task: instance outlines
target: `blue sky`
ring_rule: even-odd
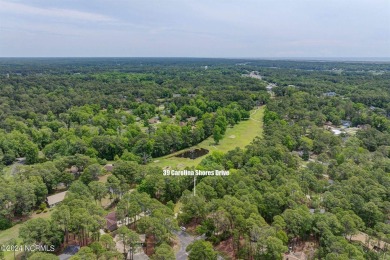
[[[27,0],[0,0],[0,57],[89,57],[93,56],[140,57],[246,57],[250,58],[265,57],[390,57],[390,0]]]

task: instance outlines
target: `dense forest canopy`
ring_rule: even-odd
[[[10,135],[17,135],[32,140],[36,145],[29,145],[30,150],[13,145],[3,144],[2,150],[8,161],[29,154],[36,157],[36,148],[42,150],[47,158],[54,158],[56,154],[65,155],[84,154],[102,159],[113,160],[115,156],[121,156],[125,150],[142,157],[159,156],[193,145],[211,135],[216,122],[221,122],[219,127],[226,128],[226,124],[233,125],[248,117],[248,111],[256,105],[263,104],[270,98],[265,89],[265,84],[250,78],[241,78],[239,72],[223,68],[216,64],[214,68],[206,69],[200,60],[194,64],[187,60],[169,61],[165,64],[160,60],[140,60],[145,63],[144,67],[138,59],[124,60],[124,68],[118,71],[109,59],[107,65],[104,60],[78,60],[69,62],[61,60],[50,60],[28,60],[20,65],[23,60],[12,61],[19,65],[12,64],[3,65],[4,73],[1,79],[1,127]],[[157,121],[162,122],[161,128],[156,129],[150,124]],[[141,131],[141,127],[148,127],[148,133]],[[100,67],[105,71],[95,70],[95,66]],[[53,67],[49,71],[46,62]],[[36,162],[38,158],[32,158],[31,162]],[[42,71],[35,74],[31,71]]]
[[[102,58],[0,59],[0,155],[2,172],[0,186],[0,230],[6,230],[35,211],[46,211],[46,198],[63,190],[68,190],[64,202],[49,211],[50,219],[32,218],[24,223],[19,230],[19,243],[51,243],[58,248],[73,237],[82,247],[73,259],[90,259],[101,256],[105,259],[121,259],[122,253],[115,250],[113,236],[117,236],[131,252],[140,244],[138,234],[145,234],[145,240],[153,243],[152,259],[174,259],[173,246],[179,225],[187,227],[192,235],[204,237],[186,247],[189,259],[216,259],[217,255],[232,259],[282,259],[283,253],[304,252],[311,259],[387,259],[390,240],[390,63],[384,63],[224,59],[146,58]],[[229,128],[251,119],[251,110],[264,106],[264,133],[244,149],[237,148],[225,153],[212,151],[196,166],[187,170],[230,170],[230,176],[197,176],[195,195],[193,177],[163,176],[162,169],[150,163],[155,159],[195,145],[210,137],[218,144]],[[135,221],[101,237],[99,232],[105,225],[104,217],[114,209],[118,218]],[[109,200],[109,207],[102,206],[103,200]],[[364,233],[366,240],[357,240]],[[34,254],[36,258],[49,256]],[[106,165],[115,165],[108,171]]]

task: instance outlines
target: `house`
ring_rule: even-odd
[[[104,170],[108,172],[112,172],[114,168],[114,164],[107,164],[104,166]]]
[[[135,216],[135,218],[125,217],[124,219],[118,220],[117,217],[116,212],[114,211],[106,215],[105,218],[106,222],[105,229],[111,232],[119,228],[120,226],[125,225],[129,225],[133,223],[143,217],[151,215],[150,214],[150,212],[148,211],[143,212]]]
[[[148,120],[148,123],[151,124],[155,124],[159,123],[159,120],[156,118],[152,118]]]
[[[71,173],[75,174],[79,173],[79,168],[76,166],[72,166],[70,169]]]
[[[49,207],[50,208],[51,208],[57,205],[64,200],[64,199],[66,195],[67,191],[65,191],[47,197],[47,203]]]
[[[271,91],[275,86],[275,84],[269,84],[266,86],[266,90],[268,91]]]
[[[20,157],[15,159],[17,163],[21,164],[25,164],[26,160],[26,157]]]
[[[327,92],[322,95],[329,97],[332,97],[336,96],[336,93],[334,92]]]
[[[173,94],[173,98],[177,97],[181,97],[181,94]]]
[[[309,211],[312,215],[313,214],[316,212],[320,212],[318,213],[323,214],[325,213],[325,209],[321,209],[317,210],[319,209],[310,208]]]
[[[358,125],[357,128],[362,130],[366,130],[370,128],[371,126],[367,124],[363,124],[365,125]]]
[[[339,135],[343,133],[340,129],[335,128],[331,128],[331,132],[335,135]]]
[[[110,212],[109,214],[105,216],[106,224],[106,229],[111,232],[117,229],[118,227],[117,219],[116,216],[116,212]]]
[[[346,129],[347,128],[351,127],[352,123],[351,121],[345,120],[341,120],[342,127],[343,125]]]
[[[195,95],[197,94],[188,94],[188,97],[192,97],[192,98],[197,96]]]
[[[79,168],[76,166],[71,166],[71,168],[66,169],[66,171],[73,174],[74,175],[78,174],[79,172]]]
[[[195,122],[197,119],[197,117],[190,117],[186,119],[188,120],[186,121],[191,122]]]

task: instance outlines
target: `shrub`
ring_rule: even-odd
[[[46,209],[47,207],[46,203],[41,203],[39,207],[40,210],[42,211]]]
[[[214,246],[215,246],[219,244],[220,242],[220,238],[213,235],[208,239]]]
[[[11,227],[12,227],[12,222],[9,220],[3,217],[0,217],[0,230],[5,230]]]

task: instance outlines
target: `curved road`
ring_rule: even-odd
[[[186,247],[191,243],[196,240],[201,239],[199,238],[200,237],[196,238],[193,236],[184,231],[177,231],[173,233],[175,233],[180,243],[180,249],[176,254],[176,259],[179,260],[184,260],[188,259],[188,254],[186,251]]]

